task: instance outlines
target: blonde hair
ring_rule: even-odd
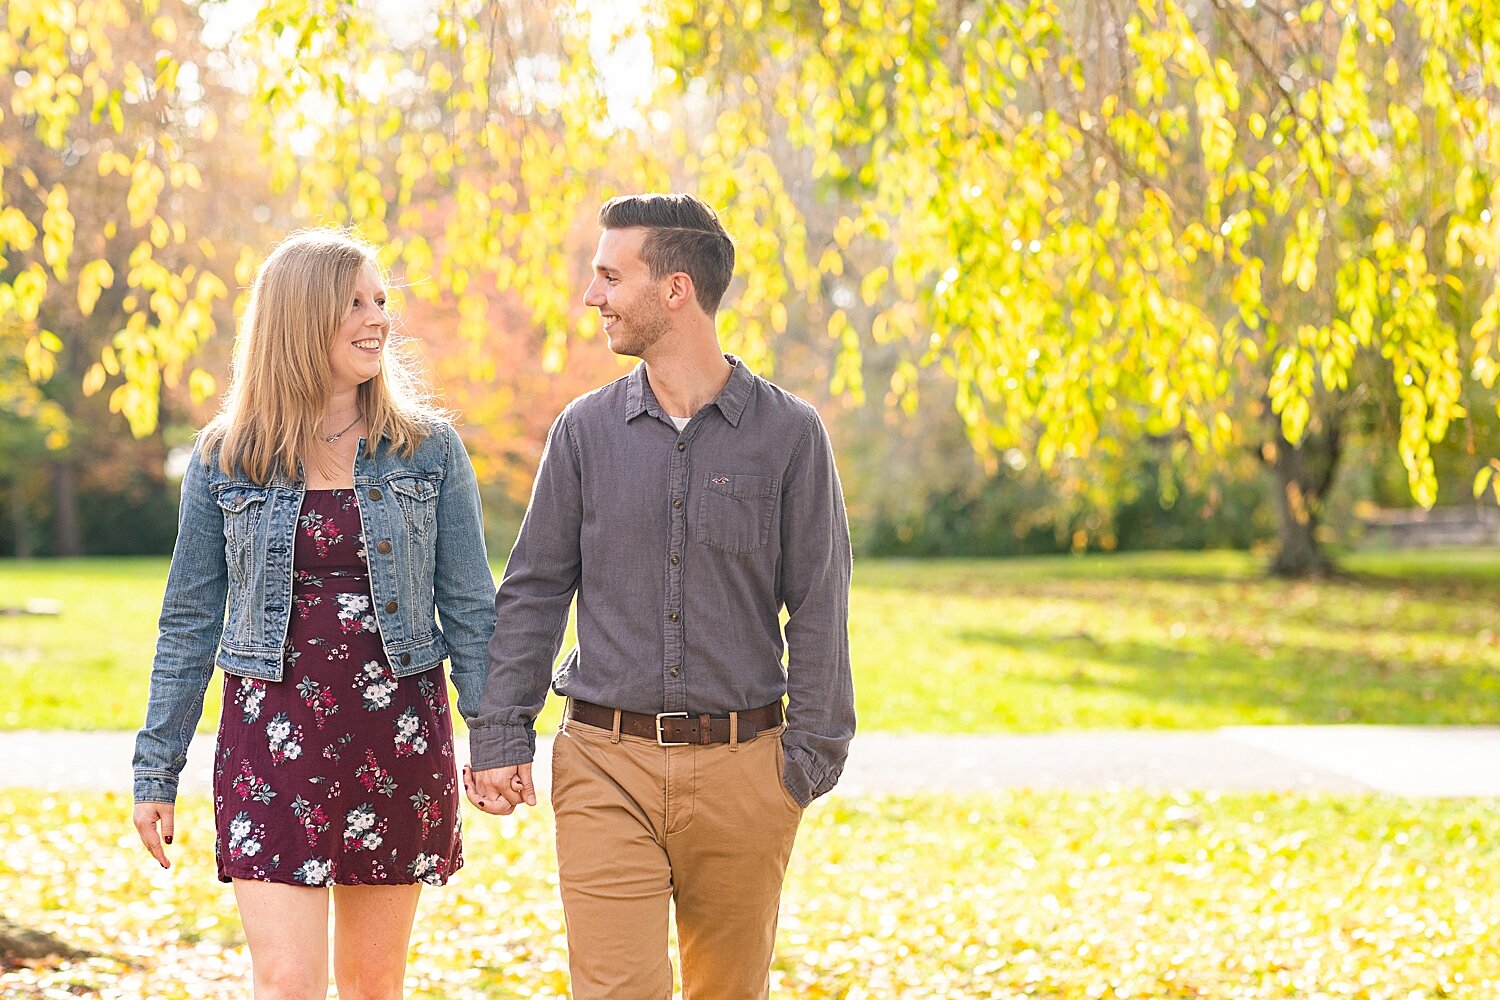
[[[349,308],[357,275],[367,263],[385,280],[374,246],[346,229],[321,228],[296,231],[275,246],[257,273],[234,350],[229,388],[220,412],[201,433],[204,461],[218,445],[218,464],[228,475],[238,471],[262,486],[280,472],[290,481],[298,481],[298,457],[311,451],[330,400],[332,377],[329,354]],[[382,437],[407,458],[445,415],[433,402],[412,355],[392,349],[401,345],[392,328],[379,374],[357,388],[357,405],[367,424],[366,454],[371,456]]]

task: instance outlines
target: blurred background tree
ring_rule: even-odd
[[[297,224],[348,223],[388,246],[408,329],[464,423],[504,543],[529,483],[543,430],[563,400],[623,370],[593,338],[596,319],[579,305],[599,202],[622,191],[689,187],[717,206],[739,242],[741,268],[721,323],[729,349],[824,408],[841,448],[857,535],[863,551],[980,554],[1065,548],[1277,544],[1272,567],[1289,575],[1328,569],[1327,526],[1357,498],[1423,505],[1492,488],[1500,230],[1492,205],[1500,28],[1478,0],[1346,0],[1297,4],[1086,0],[997,4],[959,0],[664,2],[640,12],[601,2],[404,4],[329,1],[13,3],[0,50],[4,201],[0,208],[0,432],[11,547],[73,552],[66,479],[109,464],[80,446],[88,418],[142,469],[199,423],[221,377],[233,302],[269,241]],[[166,437],[139,446],[109,432],[104,401],[140,436],[152,436],[161,403]],[[52,524],[53,545],[37,546],[28,523]],[[39,494],[34,479],[47,463],[55,486]]]

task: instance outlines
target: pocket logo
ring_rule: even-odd
[[[712,483],[715,485],[724,486],[729,484],[730,480],[727,476],[719,476],[712,479]]]

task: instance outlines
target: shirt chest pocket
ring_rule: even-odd
[[[740,474],[710,473],[705,478],[699,501],[696,536],[697,542],[732,552],[747,553],[764,547],[768,541],[779,498],[780,479]]]
[[[390,478],[386,484],[398,506],[411,534],[416,538],[425,538],[433,529],[436,519],[436,511],[440,484],[432,479],[412,476]]]
[[[234,580],[244,580],[253,553],[264,548],[265,532],[260,526],[267,507],[268,489],[259,487],[228,485],[219,490],[215,497],[224,519],[226,565]]]

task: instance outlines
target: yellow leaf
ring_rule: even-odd
[[[201,368],[194,368],[189,377],[189,388],[191,397],[194,403],[201,403],[209,398],[216,392],[217,386],[216,379],[212,374]]]
[[[80,310],[85,317],[91,315],[103,288],[111,287],[114,279],[113,269],[108,261],[100,259],[88,262],[81,270],[78,279],[77,297]]]
[[[61,281],[67,278],[67,265],[74,246],[74,218],[69,210],[67,190],[60,184],[53,187],[46,197],[46,208],[43,214],[43,254],[46,262]]]
[[[105,370],[101,364],[95,362],[87,371],[82,381],[82,390],[85,396],[94,396],[104,385],[106,378]]]
[[[1490,465],[1486,465],[1479,470],[1475,477],[1473,484],[1473,494],[1476,499],[1480,497],[1490,485],[1494,470]],[[1500,499],[1500,494],[1497,494],[1497,499]]]
[[[1304,292],[1309,292],[1312,288],[1317,272],[1316,260],[1311,255],[1302,259],[1296,275],[1296,283],[1299,289]]]
[[[39,384],[47,382],[55,372],[56,362],[55,355],[44,347],[39,337],[31,337],[26,342],[23,353],[30,380]]]

